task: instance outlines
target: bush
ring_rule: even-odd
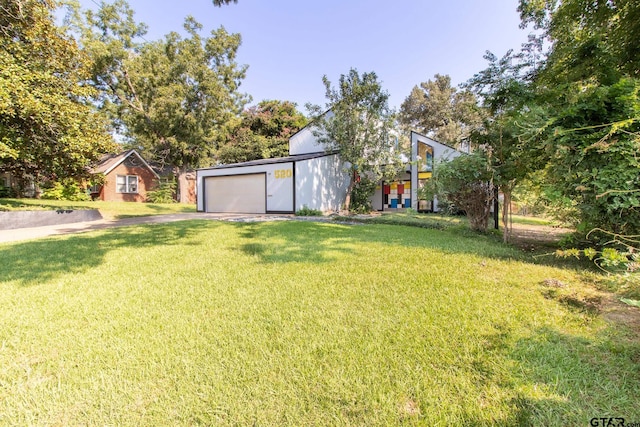
[[[357,182],[352,191],[351,197],[350,212],[358,214],[364,214],[372,212],[372,205],[371,200],[376,188],[377,183],[369,178],[362,176],[359,182]]]
[[[322,212],[318,210],[308,208],[305,204],[304,206],[295,213],[296,216],[322,216]]]
[[[157,182],[157,189],[153,191],[147,191],[147,201],[153,203],[172,203],[176,202],[175,197],[177,186],[175,179],[171,178],[167,179],[162,179]]]
[[[41,195],[41,199],[76,201],[90,201],[91,197],[87,193],[85,189],[76,181],[72,179],[65,179],[63,180],[50,183],[47,187],[43,188]]]
[[[16,192],[12,187],[8,187],[0,186],[0,198],[14,198],[18,197]]]
[[[467,155],[462,155],[451,160],[437,164],[432,177],[419,192],[419,198],[424,199],[429,199],[437,195],[439,200],[454,206],[460,210],[466,212],[471,228],[476,231],[487,232],[491,206],[494,195],[494,186],[492,182],[492,172],[488,160],[481,151]]]

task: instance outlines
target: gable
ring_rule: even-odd
[[[314,135],[314,131],[317,131],[317,127],[312,122],[290,137],[289,142],[289,155],[293,156],[305,154],[320,153],[328,151],[326,146],[318,141],[317,137]],[[324,114],[329,118],[333,117],[333,112],[329,111]]]
[[[159,175],[157,173],[140,155],[134,148],[125,152],[105,156],[101,161],[92,171],[92,173],[102,173],[106,175],[110,174],[114,169],[121,165],[132,168],[135,167],[141,167],[146,169],[152,173],[155,177],[159,179]]]

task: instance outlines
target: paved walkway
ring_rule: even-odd
[[[172,214],[109,220],[101,220],[39,227],[4,230],[0,230],[0,243],[34,239],[50,236],[91,231],[117,227],[121,227],[141,224],[164,223],[197,219],[231,221],[236,222],[248,222],[294,220],[329,221],[329,218],[319,217],[295,217],[294,215],[244,214],[202,213],[184,213],[182,214]]]

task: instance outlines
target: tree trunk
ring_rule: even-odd
[[[186,165],[181,167],[177,168],[178,184],[178,189],[179,203],[189,203],[189,183],[187,177],[187,169]]]
[[[503,242],[508,244],[512,231],[512,227],[509,221],[511,214],[512,186],[505,186],[502,191],[504,196],[503,203],[502,221],[503,225]]]
[[[347,189],[347,192],[345,200],[345,210],[348,214],[349,213],[352,193],[355,186],[355,183],[356,171],[352,171],[351,178],[349,185]]]

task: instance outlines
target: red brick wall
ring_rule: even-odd
[[[156,185],[156,177],[150,170],[145,167],[127,167],[123,162],[109,173],[106,177],[105,183],[100,192],[100,199],[106,201],[121,201],[142,202],[146,201],[146,192],[154,189]],[[138,175],[138,193],[116,193],[116,175]]]

